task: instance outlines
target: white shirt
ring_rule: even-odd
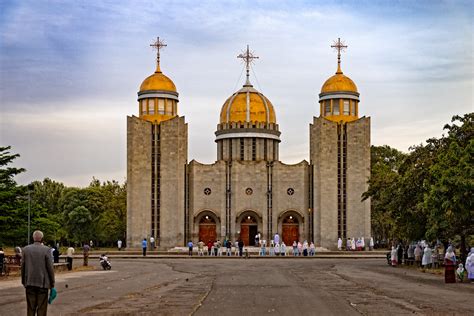
[[[117,243],[119,248],[123,247],[122,246],[122,241],[120,240],[119,239]]]
[[[73,256],[75,251],[73,247],[69,247],[67,250],[67,257],[71,257]]]
[[[150,237],[150,243],[153,243],[155,241],[154,237]]]

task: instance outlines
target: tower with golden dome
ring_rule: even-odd
[[[167,45],[158,38],[151,46],[157,49],[156,64],[156,70],[141,83],[138,93],[138,116],[127,116],[127,246],[132,247],[139,247],[141,240],[153,236],[159,239],[162,245],[168,247],[183,239],[185,175],[187,160],[187,124],[183,118],[178,115],[178,94],[176,86],[171,79],[162,72],[160,62],[160,50]]]
[[[370,216],[370,200],[361,201],[362,195],[368,188],[368,180],[370,176],[370,117],[359,117],[359,93],[355,84],[350,78],[344,75],[341,69],[341,53],[347,46],[339,39],[331,46],[338,51],[337,72],[323,83],[319,96],[320,117],[314,117],[313,122],[310,126],[310,162],[312,169],[314,181],[312,190],[313,197],[313,207],[315,211],[314,232],[317,244],[330,245],[337,239],[367,237],[371,235]]]
[[[310,159],[294,164],[285,164],[279,160],[280,133],[274,104],[251,84],[250,69],[252,62],[259,58],[248,47],[237,57],[245,61],[246,77],[242,87],[223,101],[215,134],[218,158],[210,165],[187,159],[187,123],[178,114],[178,92],[172,80],[160,70],[160,49],[166,46],[159,38],[151,45],[157,49],[157,64],[155,72],[144,80],[138,92],[138,116],[128,116],[127,121],[127,247],[140,247],[142,239],[154,237],[159,247],[164,249],[186,245],[189,240],[207,243],[225,239],[242,240],[246,246],[256,246],[256,236],[269,241],[278,233],[282,242],[289,246],[295,241],[314,241],[318,247],[335,248],[338,237],[370,238],[370,206],[368,201],[360,202],[361,194],[366,190],[370,167],[370,118],[359,117],[359,93],[353,81],[342,73],[340,53],[345,46],[339,41],[332,45],[338,49],[338,65],[336,74],[325,82],[319,95],[320,116],[314,118],[310,128]]]

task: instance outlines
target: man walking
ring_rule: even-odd
[[[88,262],[90,247],[87,243],[84,243],[83,250],[83,256],[84,260],[83,262],[83,266],[88,266]]]
[[[50,248],[42,244],[43,234],[42,232],[37,230],[33,234],[33,238],[34,244],[26,246],[23,250],[23,258],[21,266],[21,271],[22,283],[26,290],[27,310],[27,315],[47,315],[48,295],[48,290],[54,288],[55,280],[53,265],[51,258],[51,253]]]
[[[66,257],[68,266],[67,264],[67,266],[69,271],[72,270],[73,258],[73,257],[75,250],[71,245],[67,250]]]
[[[142,246],[143,256],[146,256],[147,246],[147,241],[145,237],[142,242]]]

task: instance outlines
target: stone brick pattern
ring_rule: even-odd
[[[151,159],[152,123],[146,121],[134,116],[128,116],[127,119],[127,247],[140,247],[142,238],[149,238],[151,223]]]

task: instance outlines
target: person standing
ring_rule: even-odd
[[[66,258],[68,266],[67,266],[69,271],[72,270],[73,258],[74,252],[75,254],[75,249],[71,246],[69,247],[68,248],[66,254]]]
[[[452,246],[449,246],[446,252],[445,257],[444,264],[445,262],[445,283],[456,283],[455,276],[456,257]]]
[[[418,268],[421,264],[422,252],[421,248],[419,244],[417,244],[414,251],[415,259],[415,263]]]
[[[314,256],[315,254],[315,247],[314,242],[311,242],[310,245],[310,256]]]
[[[227,256],[231,256],[232,248],[232,243],[230,239],[229,238],[226,242],[227,254]]]
[[[203,250],[204,244],[205,243],[201,241],[203,240],[199,240],[198,245],[198,255],[200,256],[204,256]]]
[[[422,264],[424,268],[427,268],[429,264],[430,269],[431,268],[432,262],[432,251],[428,244],[424,250],[424,252],[422,260]]]
[[[189,239],[188,246],[188,255],[191,256],[192,256],[193,250],[193,246],[194,246],[192,241],[190,240]]]
[[[88,264],[89,252],[91,248],[90,247],[87,243],[84,243],[83,250],[83,266],[88,266]]]
[[[122,245],[122,241],[119,239],[117,242],[118,251],[121,251]]]
[[[213,244],[211,240],[209,240],[207,245],[208,255],[208,256],[212,256],[211,255]]]
[[[297,247],[297,243],[295,240],[292,245],[293,251],[293,256],[297,256],[298,252]]]
[[[0,275],[3,275],[4,273],[4,261],[5,255],[2,247],[0,247]]]
[[[155,248],[155,239],[152,235],[150,238],[150,246],[151,250],[154,250]]]
[[[274,243],[275,245],[280,243],[280,237],[278,233],[277,232],[274,236]]]
[[[276,243],[274,249],[275,254],[276,256],[280,256],[280,244],[278,243]]]
[[[255,236],[255,246],[256,246],[258,247],[260,243],[260,232],[258,232]]]
[[[340,238],[338,238],[337,245],[338,250],[341,251],[342,249],[342,239]]]
[[[53,263],[59,263],[59,259],[60,253],[57,247],[58,246],[54,246],[52,254],[53,254]]]
[[[238,243],[239,249],[239,256],[242,257],[243,253],[244,241],[243,243],[242,239],[239,239]]]
[[[370,237],[369,246],[369,251],[372,251],[374,248],[374,242],[373,237]]]
[[[393,267],[396,267],[397,265],[397,251],[395,247],[393,246],[392,245],[391,256],[391,262]]]
[[[142,242],[142,253],[144,257],[146,256],[147,248],[147,241],[145,237]]]
[[[94,244],[92,240],[90,240],[89,245],[92,250]]]
[[[280,252],[281,252],[281,256],[286,256],[286,244],[283,242],[282,241]]]
[[[472,247],[466,259],[465,266],[466,269],[468,273],[468,279],[471,281],[469,282],[474,282],[474,247]]]
[[[47,315],[48,297],[48,291],[54,288],[55,284],[55,279],[53,265],[50,253],[50,248],[42,244],[43,233],[38,230],[33,233],[33,239],[34,243],[25,247],[23,250],[23,259],[21,265],[21,275],[22,283],[26,290],[27,311],[27,315]]]

